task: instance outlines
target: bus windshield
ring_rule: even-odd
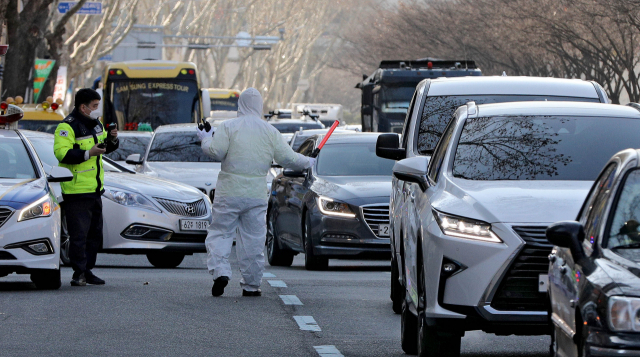
[[[149,123],[154,131],[160,125],[183,123],[193,123],[200,117],[199,94],[197,80],[183,80],[151,78],[147,79],[128,79],[111,82],[108,89],[111,102],[106,109],[106,114],[114,118],[106,122],[116,121],[122,130],[138,130],[138,123]]]

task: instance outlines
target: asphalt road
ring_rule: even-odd
[[[303,256],[297,256],[291,268],[266,267],[268,273],[263,282],[263,297],[241,297],[239,274],[235,274],[222,297],[216,299],[210,295],[212,281],[205,268],[206,254],[197,254],[186,258],[178,269],[155,269],[141,256],[100,255],[95,273],[107,281],[106,286],[71,287],[69,283],[72,272],[70,268],[63,268],[63,287],[56,291],[37,291],[27,276],[11,275],[0,279],[0,356],[9,356],[273,356],[404,356],[400,347],[400,317],[392,312],[388,288],[390,275],[388,262],[331,260],[329,272],[306,272],[303,266]],[[547,356],[549,337],[498,337],[478,332],[470,332],[462,340],[462,355],[475,357],[504,356]]]

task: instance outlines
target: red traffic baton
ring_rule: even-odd
[[[315,150],[311,153],[310,157],[316,158],[319,154],[320,151],[323,147],[334,131],[338,126],[340,121],[336,120],[331,127],[321,142]]]

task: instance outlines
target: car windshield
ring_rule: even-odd
[[[34,148],[41,162],[46,165],[51,166],[57,166],[60,164],[54,154],[53,149],[54,142],[53,138],[36,137],[32,137],[28,136],[30,142]],[[106,161],[103,161],[103,167],[106,172],[124,172]]]
[[[18,137],[12,138],[4,137],[0,139],[0,179],[32,179],[37,178],[30,156],[22,140]]]
[[[61,121],[37,120],[20,120],[18,123],[18,128],[21,130],[28,130],[44,132],[54,134],[58,125]]]
[[[557,116],[512,116],[506,117],[473,118],[467,119],[459,139],[453,165],[453,177],[475,180],[595,180],[601,169],[613,154],[621,150],[631,147],[638,147],[640,143],[637,134],[640,130],[640,120],[624,118]]]
[[[551,96],[510,95],[465,95],[461,96],[437,96],[427,97],[423,109],[418,135],[418,140],[417,147],[420,154],[427,155],[434,149],[445,128],[453,116],[457,108],[469,102],[473,101],[478,105],[482,104],[512,102],[523,101],[570,101],[597,102],[600,100],[593,98],[559,97]]]
[[[382,91],[382,96],[381,111],[387,113],[406,113],[410,105],[411,100],[417,86],[411,86],[409,87],[385,87]]]
[[[119,135],[119,146],[117,150],[111,153],[104,155],[107,157],[115,161],[124,161],[129,155],[134,154],[140,154],[142,157],[146,151],[147,146],[151,139],[151,135],[141,136],[135,136]]]
[[[127,80],[112,82],[109,87],[109,95],[113,104],[107,106],[113,118],[117,119],[118,126],[124,130],[137,130],[140,123],[149,123],[154,130],[160,125],[195,122],[195,118],[199,116],[199,94],[197,82],[193,80],[146,79],[131,79]]]
[[[635,169],[627,174],[622,190],[619,195],[618,201],[614,209],[614,215],[611,223],[607,245],[611,250],[627,259],[640,263],[640,169]]]
[[[320,151],[317,164],[317,174],[321,176],[391,176],[395,161],[381,158],[376,155],[375,143],[355,143],[353,144],[328,144]]]
[[[270,123],[282,133],[294,133],[300,130],[317,129],[322,129],[323,125],[321,123],[312,122],[308,123]]]
[[[183,131],[156,133],[151,143],[147,160],[151,162],[218,162],[204,153],[201,148],[201,143],[197,137],[195,127],[193,131]]]

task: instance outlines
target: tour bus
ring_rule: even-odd
[[[105,124],[116,122],[119,130],[128,131],[144,131],[153,130],[162,125],[184,123],[196,123],[209,114],[210,110],[210,100],[201,100],[208,97],[208,92],[205,88],[201,92],[196,65],[190,62],[184,62],[149,60],[118,62],[109,64],[105,69],[103,95],[103,120]]]
[[[236,117],[238,108],[238,100],[240,95],[240,91],[232,89],[209,88],[208,90],[211,106],[210,116],[214,119],[226,119]]]

